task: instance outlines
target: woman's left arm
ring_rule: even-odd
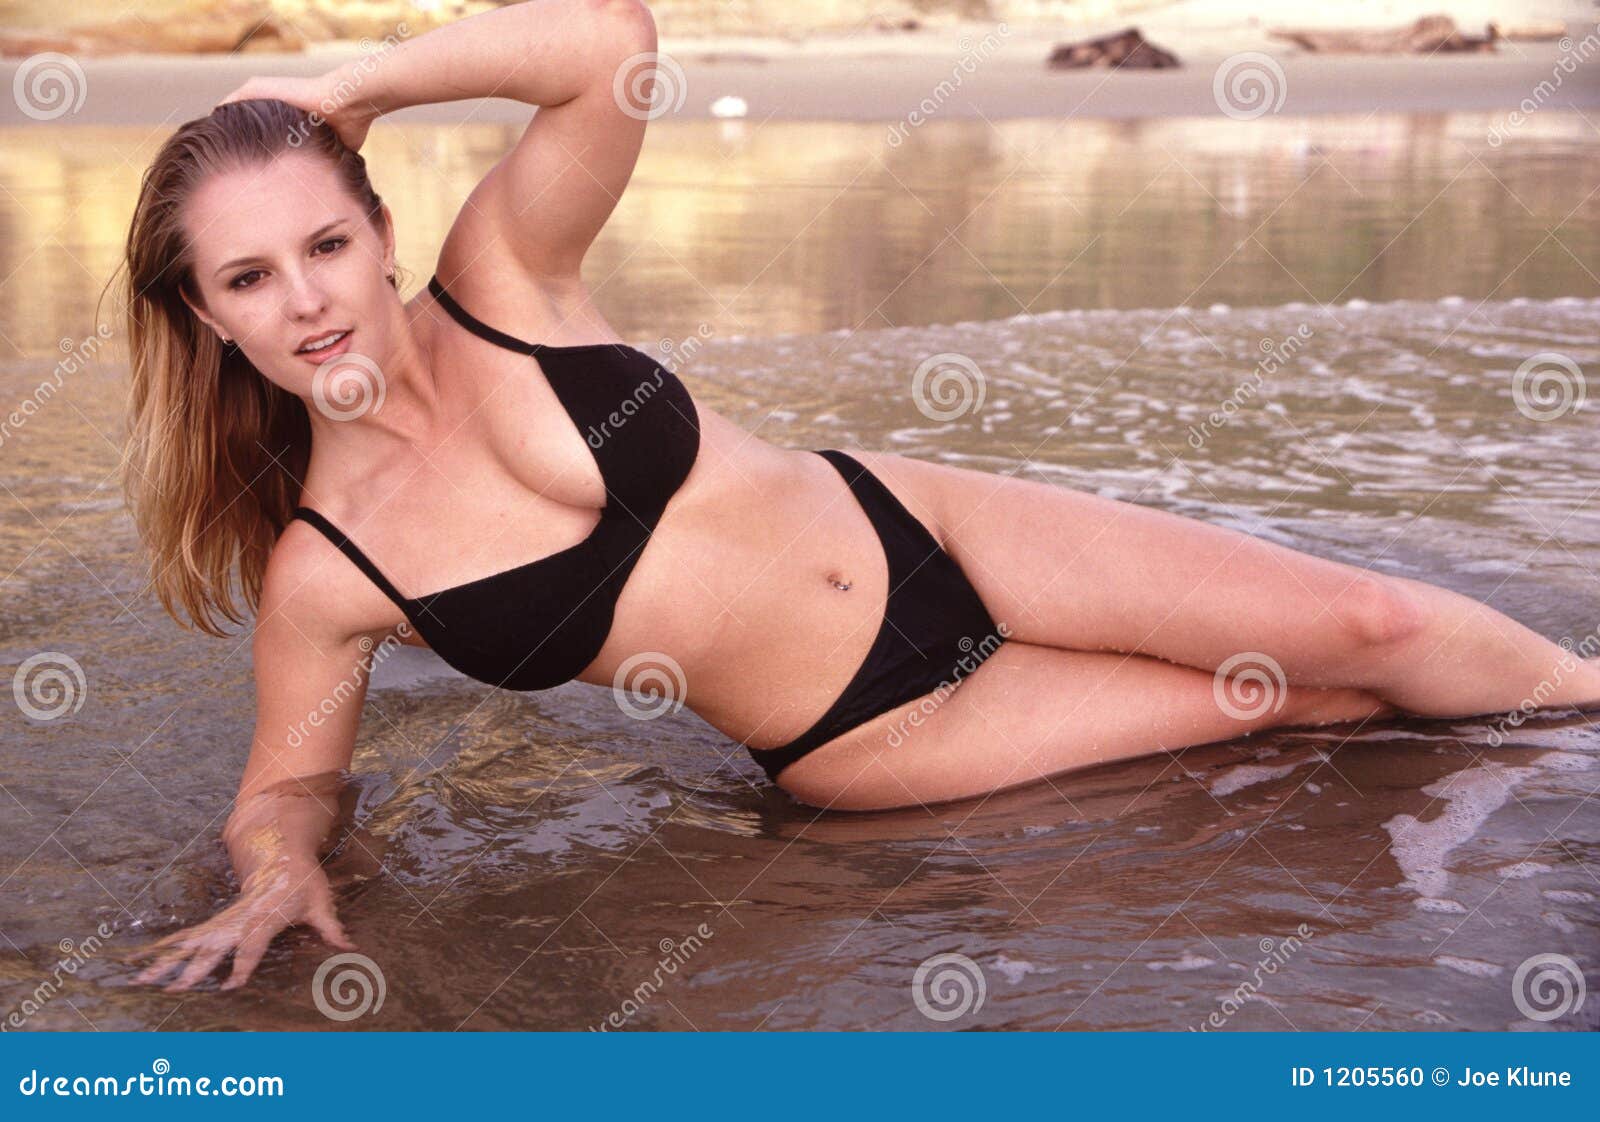
[[[528,274],[546,278],[575,278],[583,255],[617,203],[637,161],[651,107],[644,79],[653,74],[657,37],[653,17],[643,0],[529,0],[481,13],[379,49],[312,79],[254,77],[223,100],[273,96],[323,116],[351,148],[359,148],[376,117],[410,106],[500,96],[540,107],[519,141],[472,192],[454,231],[478,254],[486,242],[500,242]]]
[[[486,243],[499,243],[528,275],[548,279],[576,279],[582,258],[621,197],[641,150],[651,102],[641,101],[640,80],[653,72],[657,38],[653,17],[642,0],[530,0],[453,23],[406,42],[372,62],[363,86],[355,86],[359,60],[322,77],[336,91],[349,88],[366,113],[381,114],[409,105],[491,96],[511,98],[541,107],[516,144],[473,190],[452,233],[472,247],[475,258]]]

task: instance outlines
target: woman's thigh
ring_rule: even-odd
[[[963,568],[993,617],[1026,642],[1072,650],[1138,653],[1212,671],[1247,653],[1267,654],[1294,684],[1327,687],[1357,685],[1369,680],[1373,650],[1391,646],[1423,626],[1422,608],[1399,580],[1290,549],[1241,532],[1175,514],[1040,482],[883,453],[861,457],[914,511],[937,522],[944,547]]]
[[[864,810],[919,805],[982,795],[1070,771],[1239,736],[1262,728],[1366,719],[1394,712],[1374,695],[1351,689],[1328,690],[1272,685],[1252,692],[1204,671],[1139,655],[1070,651],[1011,640],[1006,643],[939,701],[936,694],[908,710],[898,710],[808,754],[779,775],[780,786],[802,801],[831,809]]]

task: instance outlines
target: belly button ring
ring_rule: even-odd
[[[843,591],[848,591],[852,586],[852,582],[842,582],[836,579],[830,578],[833,585],[836,589]]]

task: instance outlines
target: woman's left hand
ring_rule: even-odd
[[[278,99],[307,112],[314,113],[332,127],[345,145],[353,151],[359,151],[371,124],[379,114],[370,105],[351,99],[340,100],[326,75],[308,78],[269,76],[252,77],[220,101],[218,105],[240,100],[260,98]]]

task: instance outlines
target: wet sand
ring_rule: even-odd
[[[1564,53],[1558,42],[1504,44],[1497,55],[1366,57],[1310,55],[1269,39],[1257,27],[1195,34],[1181,42],[1150,32],[1151,40],[1178,50],[1184,66],[1165,71],[1052,71],[1044,64],[1052,46],[1080,30],[998,29],[975,22],[898,35],[815,35],[798,44],[774,39],[688,39],[663,34],[659,48],[681,67],[681,103],[670,115],[679,118],[710,118],[714,101],[730,94],[746,101],[748,119],[901,120],[919,106],[927,119],[991,119],[1078,116],[1098,119],[1222,114],[1213,86],[1222,62],[1243,51],[1264,51],[1283,74],[1266,74],[1276,115],[1513,110],[1553,76]],[[295,54],[252,53],[232,56],[137,55],[81,59],[88,93],[79,109],[58,121],[79,124],[154,124],[198,117],[253,74],[308,75],[320,73],[360,55],[357,43],[329,43]],[[407,108],[388,119],[407,122],[508,121],[527,119],[529,107],[506,99],[486,99]],[[1600,64],[1590,61],[1541,98],[1540,112],[1600,108]],[[0,124],[29,123],[13,99],[0,100]],[[0,80],[9,86],[21,60],[0,62]]]

